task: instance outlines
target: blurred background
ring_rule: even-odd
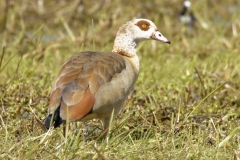
[[[183,0],[175,0],[171,1],[165,0],[160,1],[156,0],[147,1],[141,0],[134,0],[130,1],[126,0],[119,1],[105,0],[100,0],[96,1],[92,0],[74,0],[70,1],[66,0],[54,0],[50,1],[42,0],[19,0],[2,0],[0,6],[0,22],[1,44],[4,45],[14,42],[19,43],[27,41],[28,38],[33,38],[37,32],[41,36],[43,41],[58,41],[68,35],[73,42],[77,41],[79,45],[84,44],[85,46],[92,45],[93,36],[98,50],[102,48],[110,42],[112,42],[119,27],[124,23],[134,18],[146,18],[154,21],[161,31],[174,42],[178,41],[183,31],[182,27],[183,25],[180,20],[180,16],[183,6]],[[197,20],[191,34],[194,36],[209,34],[213,36],[217,35],[228,36],[237,36],[239,29],[239,22],[240,2],[237,0],[231,0],[227,1],[221,0],[214,0],[210,1],[204,0],[195,1],[193,0],[190,8],[194,14]],[[19,51],[19,54],[27,54],[22,48],[23,51]]]

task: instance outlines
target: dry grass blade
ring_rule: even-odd
[[[73,42],[76,41],[76,38],[73,33],[69,26],[63,17],[60,18],[60,19],[62,23],[68,34]]]
[[[0,69],[1,71],[2,62],[4,57],[5,51],[5,46],[3,46],[2,50],[2,54],[0,60]]]
[[[222,146],[226,145],[227,141],[228,143],[230,139],[234,137],[233,136],[237,133],[236,132],[240,131],[240,127],[236,127],[226,138],[219,143],[218,147],[224,147]]]
[[[196,105],[196,106],[188,115],[184,120],[182,124],[182,125],[186,123],[186,121],[190,118],[188,117],[192,116],[195,111],[200,107],[203,102],[204,102],[211,96],[220,89],[227,83],[229,82],[227,81],[225,82],[219,86],[214,90],[211,92],[205,97],[200,101],[201,102]]]
[[[3,47],[3,50],[1,58],[0,72],[0,74],[9,63],[16,55],[17,54],[15,54],[7,60],[7,61],[2,67],[2,62],[4,57],[5,51],[5,47]]]

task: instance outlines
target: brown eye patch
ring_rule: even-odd
[[[141,30],[146,31],[150,28],[150,23],[146,21],[142,20],[140,21],[138,21],[135,25],[139,27]]]

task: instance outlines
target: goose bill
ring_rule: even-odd
[[[166,43],[170,43],[168,44],[172,43],[158,31],[155,31],[152,35],[151,37],[152,39]]]

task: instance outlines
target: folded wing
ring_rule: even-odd
[[[78,120],[82,118],[88,114],[92,109],[94,105],[96,99],[95,95],[101,85],[107,82],[110,82],[115,75],[122,72],[126,67],[125,60],[121,55],[114,53],[85,52],[81,52],[73,56],[65,63],[61,69],[53,86],[50,98],[49,113],[50,115],[60,106],[60,115],[63,120],[68,118],[71,120]]]

